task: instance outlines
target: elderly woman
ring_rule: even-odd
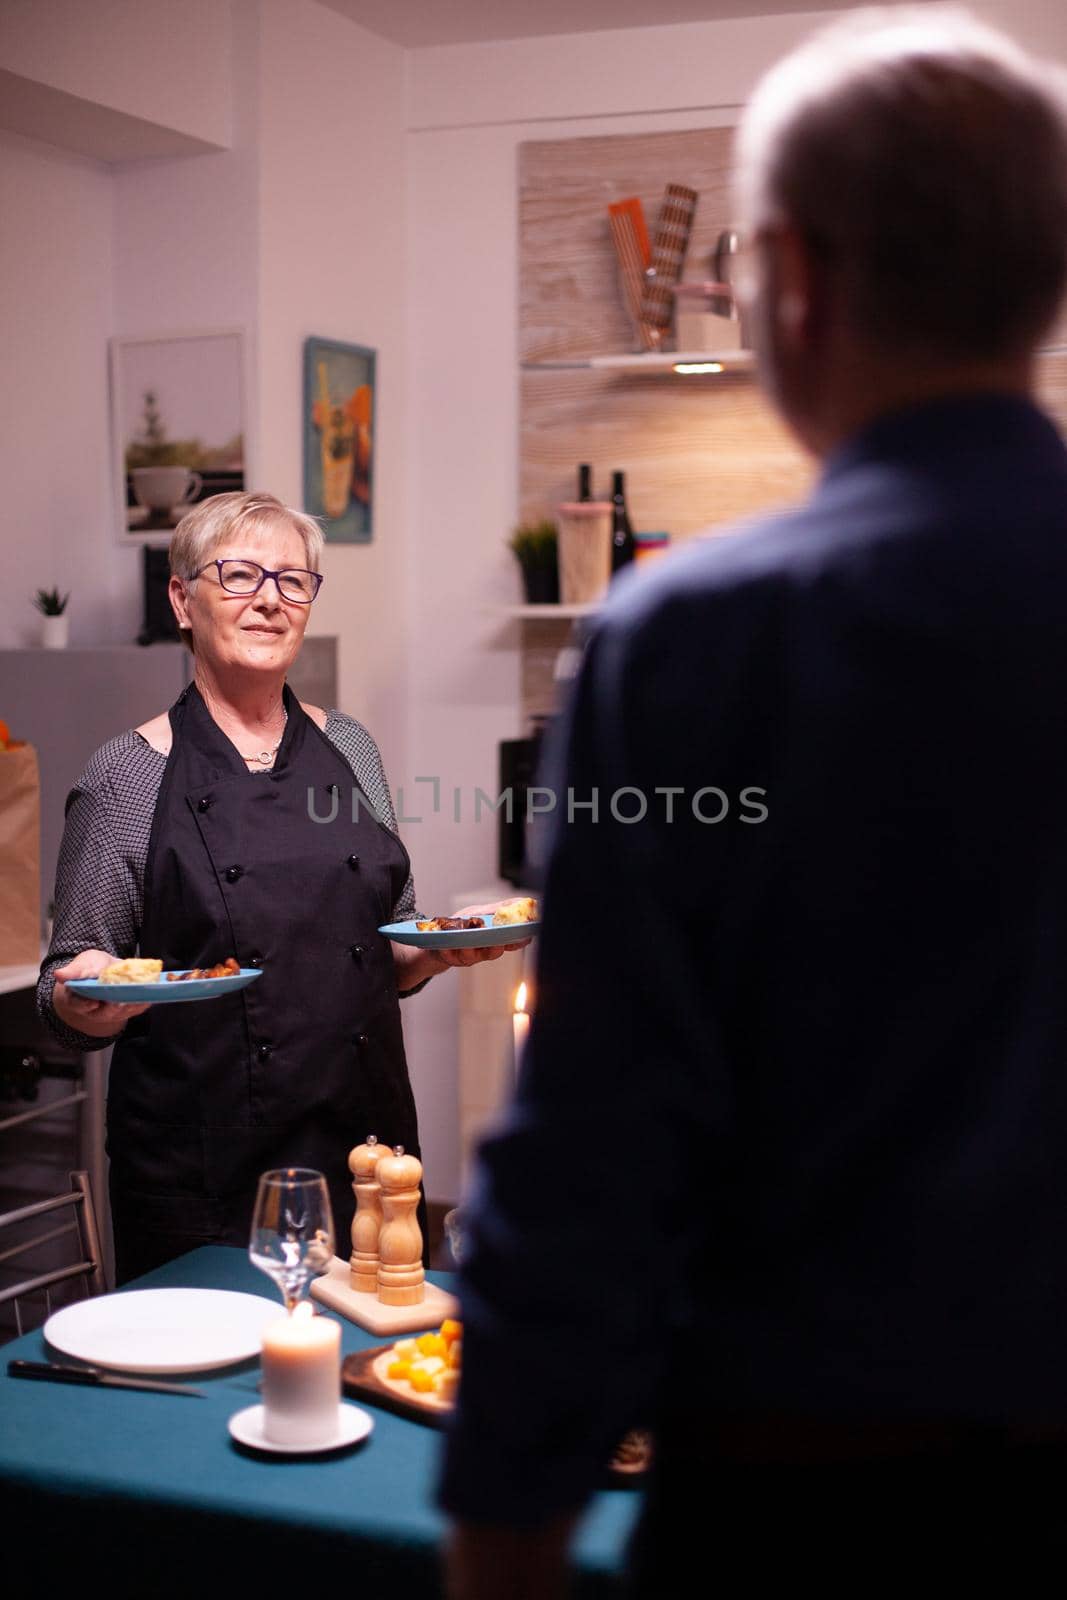
[[[265,494],[224,494],[201,503],[180,522],[172,540],[170,596],[183,637],[194,653],[194,680],[167,712],[111,741],[93,755],[70,796],[57,876],[54,936],[39,983],[39,1008],[64,1042],[88,1051],[114,1042],[107,1121],[117,1276],[120,1283],[202,1243],[247,1243],[258,1174],[280,1164],[319,1168],[328,1178],[341,1253],[354,1208],[346,1155],[367,1133],[418,1150],[416,1116],[404,1051],[398,999],[444,968],[498,955],[502,951],[425,951],[392,944],[376,931],[380,924],[414,914],[413,884],[376,743],[358,721],[296,701],[286,683],[320,585],[321,530],[313,520]],[[68,990],[67,980],[96,976],[110,961],[139,952],[162,960],[164,969],[211,965],[231,955],[264,973],[254,985],[206,1003],[147,1006],[87,1001]]]

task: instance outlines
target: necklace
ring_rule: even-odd
[[[249,763],[253,763],[262,767],[267,767],[272,765],[285,733],[288,717],[287,709],[283,708],[284,717],[282,730],[278,740],[272,747],[250,755],[242,755],[242,759]]]

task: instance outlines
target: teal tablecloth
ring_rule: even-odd
[[[49,1359],[50,1353],[39,1330],[2,1347],[0,1369],[0,1505],[6,1559],[18,1547],[42,1583],[99,1578],[109,1600],[118,1594],[203,1596],[267,1582],[342,1585],[353,1600],[420,1600],[441,1595],[438,1552],[445,1522],[433,1503],[440,1438],[432,1429],[371,1407],[375,1428],[366,1443],[345,1454],[315,1459],[252,1456],[233,1445],[226,1428],[230,1414],[257,1401],[258,1361],[186,1380],[207,1391],[204,1400],[8,1378],[7,1359]],[[638,1497],[624,1490],[598,1494],[581,1528],[575,1549],[582,1600],[619,1595],[623,1550],[638,1509]],[[214,1287],[274,1296],[266,1280],[238,1249],[208,1246],[140,1279],[136,1287]],[[344,1353],[383,1341],[341,1319]],[[448,1275],[430,1275],[447,1287]]]

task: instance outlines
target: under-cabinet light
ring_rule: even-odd
[[[723,364],[715,361],[707,362],[692,362],[674,363],[673,370],[677,373],[687,375],[693,374],[720,373],[725,370]]]

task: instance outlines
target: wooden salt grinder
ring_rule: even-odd
[[[376,1170],[381,1157],[388,1153],[388,1147],[379,1145],[375,1134],[369,1134],[365,1142],[351,1151],[348,1159],[357,1205],[351,1228],[350,1285],[353,1290],[376,1294],[378,1285],[379,1241],[382,1218],[380,1191]]]
[[[376,1174],[380,1190],[383,1221],[379,1237],[378,1298],[383,1304],[400,1306],[416,1304],[425,1298],[425,1276],[422,1264],[422,1235],[415,1216],[423,1167],[416,1157],[404,1154],[403,1146],[396,1146],[391,1154],[383,1156],[378,1163]]]

